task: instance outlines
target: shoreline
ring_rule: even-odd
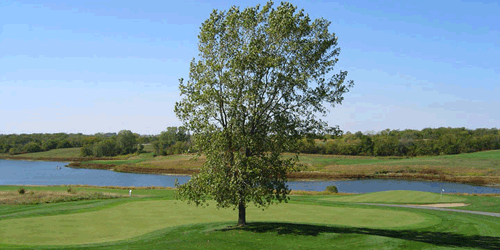
[[[62,187],[64,188],[68,187],[75,188],[100,188],[107,189],[130,190],[178,190],[174,187],[154,186],[101,186],[97,185],[77,184],[46,185],[19,184],[10,184],[8,185],[0,185],[0,187],[58,187]],[[356,193],[342,192],[334,193],[326,191],[316,191],[298,190],[292,189],[289,196],[312,195],[335,195],[339,196],[356,195],[371,193],[371,192],[360,193]],[[442,193],[446,195],[467,196],[495,197],[500,197],[500,193]],[[404,205],[425,206],[426,204],[421,205],[415,204],[401,204]]]
[[[481,186],[496,188],[500,188],[500,176],[461,176],[438,174],[406,173],[364,174],[366,173],[340,173],[312,171],[301,171],[287,174],[288,180],[299,181],[337,181],[354,180],[387,179],[413,181],[430,181],[443,182]],[[38,158],[17,156],[9,157],[4,157],[0,156],[0,159],[9,160],[37,161],[59,162],[66,164],[65,167],[75,168],[92,169],[108,170],[125,173],[144,174],[169,175],[173,175],[190,176],[199,173],[199,169],[177,168],[153,168],[136,166],[92,163],[88,164],[80,164],[84,161],[109,160],[116,160],[115,158],[103,157],[99,158],[93,157],[78,157],[66,158],[50,157]]]

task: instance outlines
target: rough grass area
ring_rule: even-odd
[[[0,239],[0,243],[13,244],[58,245],[96,243],[120,240],[142,235],[162,228],[199,223],[236,221],[237,212],[230,209],[216,209],[214,205],[202,208],[175,201],[151,200],[153,201],[131,202],[107,209],[94,212],[64,215],[6,220],[0,221],[0,235],[5,236]],[[261,221],[275,221],[301,223],[317,223],[359,227],[382,228],[396,228],[412,226],[428,226],[438,223],[439,219],[429,216],[403,211],[386,211],[379,209],[351,208],[335,208],[311,205],[287,204],[281,204],[262,211],[254,207],[249,207],[247,214],[248,220],[252,222]],[[357,217],[349,216],[356,213]],[[310,212],[314,210],[314,217]],[[28,226],[30,230],[25,230]]]
[[[17,205],[22,204],[27,205],[31,205],[45,203],[51,203],[64,202],[84,200],[107,199],[117,198],[125,196],[123,195],[113,193],[93,192],[80,192],[74,191],[70,192],[66,191],[54,191],[26,190],[24,194],[20,194],[19,191],[0,191],[0,204]]]
[[[144,154],[136,155],[132,156],[126,159],[108,160],[104,161],[100,160],[94,161],[88,161],[82,162],[83,165],[88,164],[101,164],[124,165],[133,165],[138,167],[155,168],[169,168],[192,169],[198,169],[202,166],[205,161],[204,155],[196,159],[195,154],[189,154],[173,155],[152,157],[152,153],[142,153]]]
[[[309,170],[332,172],[341,172],[350,171],[367,172],[384,171],[395,172],[399,170],[405,170],[408,172],[420,172],[431,171],[445,173],[452,173],[461,175],[490,176],[500,175],[500,150],[487,151],[463,154],[452,155],[432,156],[415,157],[411,158],[350,156],[320,155],[300,155],[299,160],[309,166]]]
[[[379,192],[356,195],[348,196],[337,197],[333,197],[325,199],[331,201],[347,202],[366,203],[384,203],[407,204],[422,204],[445,203],[451,203],[464,202],[468,200],[463,196],[443,195],[442,198],[440,194],[431,193],[427,192],[411,191],[385,191],[383,192]]]

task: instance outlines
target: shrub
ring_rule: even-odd
[[[326,191],[332,193],[338,193],[338,190],[336,186],[332,185],[333,186],[328,186],[326,187]]]
[[[143,153],[144,151],[144,145],[140,144],[137,144],[137,151],[135,152],[139,153]]]
[[[68,193],[75,194],[76,192],[76,190],[71,188],[70,186],[67,190]]]
[[[121,130],[118,134],[116,138],[116,148],[120,153],[121,154],[127,154],[134,153],[136,150],[136,135],[135,135],[129,130]]]
[[[96,157],[111,156],[115,156],[117,155],[117,151],[115,141],[112,139],[108,139],[98,143],[93,146],[93,155]]]
[[[19,188],[18,191],[18,193],[22,195],[25,194],[26,190],[23,188]]]
[[[13,155],[17,154],[16,150],[14,148],[10,148],[9,150],[9,154],[12,155]]]
[[[181,154],[186,152],[189,148],[189,146],[187,142],[177,141],[175,144],[169,147],[165,150],[166,153],[170,155],[177,154]]]
[[[80,151],[80,155],[84,157],[88,156],[92,156],[93,154],[93,146],[90,144],[86,144],[82,147],[81,147]]]

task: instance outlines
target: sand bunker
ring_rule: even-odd
[[[419,205],[417,206],[430,207],[444,208],[447,207],[460,207],[469,205],[470,204],[460,203],[445,203],[441,204],[433,204],[423,205]]]

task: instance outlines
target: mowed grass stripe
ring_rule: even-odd
[[[93,212],[64,215],[4,220],[0,221],[0,244],[41,245],[73,245],[114,241],[127,239],[167,227],[210,222],[236,222],[237,212],[230,209],[223,209],[217,210],[213,204],[208,207],[202,208],[176,201],[152,200],[150,201],[132,202],[107,209]],[[366,208],[331,207],[312,205],[288,204],[280,204],[263,211],[252,206],[247,210],[247,218],[249,222],[265,221],[274,221],[300,223],[313,223],[372,228],[415,228],[433,225],[440,222],[439,218],[421,213]]]
[[[461,197],[446,195],[435,194],[435,193],[415,191],[404,191],[388,191],[364,194],[348,196],[329,197],[323,200],[343,202],[368,203],[384,203],[407,204],[426,204],[447,203],[464,202],[467,200],[465,197]]]

